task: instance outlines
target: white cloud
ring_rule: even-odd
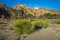
[[[34,9],[39,9],[39,7],[34,7]]]

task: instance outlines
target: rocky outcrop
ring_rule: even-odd
[[[9,11],[7,7],[5,5],[1,4],[0,5],[0,18],[4,18],[7,19],[11,17],[9,16],[11,16]]]

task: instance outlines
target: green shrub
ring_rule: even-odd
[[[49,27],[49,22],[50,21],[46,20],[41,21],[43,22],[44,26],[43,28],[45,28]]]
[[[20,34],[28,34],[32,31],[31,28],[32,28],[30,24],[30,20],[22,19],[18,20],[15,20],[14,23],[13,22],[15,32],[19,33]]]
[[[60,24],[60,19],[54,19],[54,23],[59,24]]]
[[[35,28],[42,28],[43,26],[43,24],[41,20],[34,20],[36,21],[32,21],[33,30]]]
[[[36,29],[46,28],[49,27],[49,21],[47,20],[36,20],[32,21],[25,19],[21,19],[19,20],[15,20],[13,23],[13,27],[14,25],[13,29],[16,30],[14,31],[20,34],[28,34],[35,30]]]
[[[45,28],[49,27],[49,20],[34,20],[36,21],[32,21],[33,30],[35,28]]]
[[[46,13],[42,16],[48,19],[51,19],[52,17],[51,13]]]

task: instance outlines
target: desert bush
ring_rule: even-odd
[[[54,23],[59,24],[60,24],[60,19],[54,19]]]
[[[48,20],[44,20],[42,21],[44,25],[43,28],[45,28],[49,27],[49,21]]]
[[[51,19],[52,17],[51,13],[46,13],[42,16],[48,19]]]
[[[13,28],[15,31],[16,32],[20,34],[29,34],[32,30],[31,31],[32,26],[30,24],[30,20],[22,19],[18,20],[15,20],[13,24],[14,27]]]
[[[36,21],[32,21],[32,25],[33,29],[41,29],[43,26],[43,24],[41,20],[34,20]]]
[[[32,26],[33,25],[36,27],[45,28],[49,27],[49,20],[45,19],[46,20],[37,20],[33,21],[33,22]]]
[[[13,23],[13,28],[15,31],[16,32],[20,34],[28,34],[35,30],[45,28],[49,27],[49,21],[47,20],[35,20],[31,21],[26,19],[22,19],[18,20],[15,20]]]

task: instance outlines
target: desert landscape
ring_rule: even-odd
[[[60,10],[51,9],[43,8],[30,8],[28,5],[27,7],[28,3],[27,5],[21,4],[20,3],[11,7],[8,7],[6,4],[2,3],[0,3],[0,40],[60,40]],[[2,2],[2,0],[0,1]]]

